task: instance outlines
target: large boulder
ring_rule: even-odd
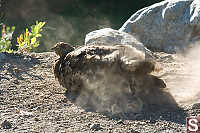
[[[142,9],[133,14],[124,24],[119,30],[120,31],[129,33],[133,35],[137,35],[142,43],[148,48],[152,50],[169,52],[173,52],[177,50],[177,49],[181,49],[188,45],[189,42],[198,39],[200,34],[200,5],[199,0],[166,0],[161,2]]]
[[[152,57],[153,57],[153,55],[151,51],[147,49],[144,45],[133,36],[127,33],[116,30],[109,28],[103,28],[105,29],[96,30],[91,32],[87,34],[85,40],[85,44],[86,46],[91,45],[104,45],[109,46],[124,45],[128,45],[132,46],[138,50],[139,51],[143,52],[147,58]]]

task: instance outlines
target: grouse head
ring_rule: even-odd
[[[75,51],[73,50],[76,49],[69,44],[64,42],[60,42],[58,43],[53,47],[50,49],[53,51],[58,55],[61,57],[62,57],[73,51]]]

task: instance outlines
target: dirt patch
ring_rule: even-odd
[[[6,58],[0,62],[0,116],[0,124],[8,123],[6,124],[10,126],[0,126],[0,132],[59,132],[120,132],[185,132],[185,119],[187,115],[197,115],[198,111],[198,108],[193,108],[189,105],[180,105],[181,109],[174,111],[160,111],[160,108],[154,107],[158,109],[153,111],[149,110],[148,112],[144,111],[138,113],[132,112],[125,113],[121,116],[117,114],[105,114],[87,110],[75,104],[65,96],[66,89],[60,86],[57,80],[55,80],[52,69],[54,62],[58,57],[53,53],[31,53],[30,55],[10,54],[6,54]],[[176,58],[171,58],[175,55],[169,55],[162,53],[156,53],[161,58],[158,58],[163,69],[160,73],[155,73],[155,75],[160,76],[167,82],[170,81],[171,75],[174,71],[178,71],[181,69],[182,63],[177,61]],[[164,73],[168,73],[167,77]]]

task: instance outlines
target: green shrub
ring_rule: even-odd
[[[31,52],[33,49],[38,47],[40,42],[39,39],[40,38],[42,37],[41,33],[46,22],[40,22],[36,21],[36,25],[32,25],[31,28],[30,32],[27,27],[26,30],[24,34],[22,34],[18,37],[17,38],[18,47],[18,51],[23,52]]]
[[[6,52],[10,53],[14,51],[11,49],[12,45],[11,43],[12,37],[13,34],[15,30],[15,26],[10,27],[5,25],[6,24],[2,24],[2,28],[0,42],[0,52]]]

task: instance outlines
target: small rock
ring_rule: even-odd
[[[120,120],[116,123],[119,124],[125,125],[126,124],[122,121],[124,120]]]
[[[129,131],[132,133],[140,133],[140,132],[133,130]]]
[[[15,73],[19,73],[23,71],[22,70],[18,68],[13,68],[13,70]]]
[[[156,123],[156,120],[154,119],[150,119],[150,121],[148,122],[152,123]]]
[[[141,125],[146,125],[146,122],[140,122]]]
[[[32,112],[28,112],[26,111],[20,110],[20,112],[19,112],[21,116],[30,117],[28,116],[33,116],[33,113]]]
[[[102,129],[100,125],[101,124],[91,124],[90,127],[91,130],[98,131],[98,130]]]
[[[20,84],[18,80],[19,79],[14,79],[12,82],[15,84],[19,85]]]
[[[3,129],[8,129],[12,128],[12,126],[11,122],[10,122],[6,120],[4,120],[1,125]]]
[[[39,118],[35,117],[37,118],[34,118],[35,121],[39,121]]]
[[[0,95],[3,95],[4,91],[2,90],[0,90]]]

